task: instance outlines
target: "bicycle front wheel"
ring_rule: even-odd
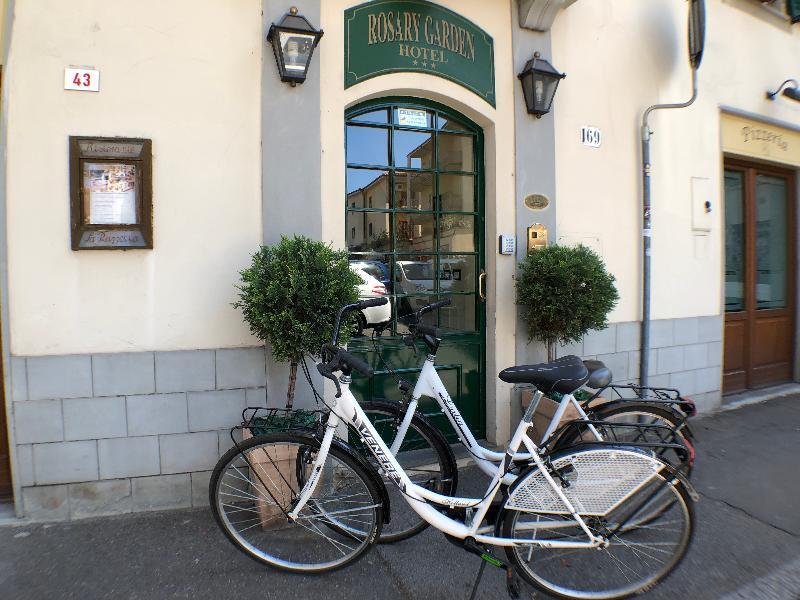
[[[383,503],[378,485],[358,460],[339,447],[332,445],[313,494],[294,521],[287,517],[312,469],[320,447],[319,443],[313,436],[287,432],[256,436],[229,450],[220,460],[213,471],[209,486],[210,504],[217,523],[232,543],[251,558],[275,568],[292,572],[313,573],[333,570],[354,562],[370,547],[380,533],[383,522]]]
[[[608,541],[607,547],[598,548],[546,548],[533,542],[559,541],[588,542],[588,536],[570,515],[507,509],[503,524],[504,536],[520,540],[531,540],[530,544],[507,548],[507,555],[525,579],[539,589],[558,598],[604,600],[626,598],[649,590],[673,571],[686,553],[693,535],[693,505],[682,483],[668,481],[660,473],[603,516],[582,516],[590,530]],[[598,465],[579,473],[574,485],[589,485],[581,493],[589,494],[608,482],[607,473]],[[654,516],[649,504],[655,495],[662,503],[661,510]],[[668,503],[664,494],[670,495]]]

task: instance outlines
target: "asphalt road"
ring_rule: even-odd
[[[267,570],[237,551],[218,531],[208,510],[194,509],[52,524],[34,524],[0,527],[0,597],[11,600],[69,599],[88,600],[103,598],[138,599],[317,598],[359,600],[384,599],[468,599],[480,560],[451,544],[438,532],[428,530],[414,539],[391,546],[377,546],[359,562],[343,570],[323,576],[296,576]],[[644,599],[717,599],[798,600],[800,591],[800,397],[793,396],[697,420],[698,460],[693,479],[702,498],[696,506],[697,526],[695,541],[681,567]],[[507,599],[503,573],[488,566],[476,597],[490,599]],[[463,471],[462,481],[472,480],[461,492],[486,485],[473,469]]]

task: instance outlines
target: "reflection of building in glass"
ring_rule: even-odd
[[[347,216],[347,227],[350,232],[350,238],[348,244],[350,251],[385,251],[390,249],[389,230],[389,214],[380,212],[356,212],[348,211]],[[351,208],[388,208],[390,204],[389,176],[386,172],[382,172],[370,182],[364,186],[350,192],[347,197],[347,205]]]

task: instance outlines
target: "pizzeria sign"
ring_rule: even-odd
[[[434,3],[423,0],[377,0],[347,9],[344,14],[345,36],[345,88],[376,76],[396,72],[421,72],[451,80],[474,92],[495,107],[495,87],[493,41],[487,33],[470,21],[450,10]]]

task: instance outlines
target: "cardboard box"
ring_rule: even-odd
[[[249,493],[258,497],[257,506],[262,527],[266,529],[280,527],[285,525],[285,517],[280,507],[273,501],[273,497],[284,508],[289,507],[295,493],[299,490],[296,467],[297,461],[296,446],[287,446],[280,448],[273,448],[268,452],[264,449],[255,449],[248,452],[248,459],[258,474],[250,473],[250,480],[254,482],[263,481],[269,488],[269,494],[261,483],[255,483]],[[249,430],[244,428],[244,439],[252,437]]]
[[[533,439],[537,444],[543,441],[543,437],[547,430],[560,404],[545,396],[543,396],[537,407],[533,417]],[[565,410],[559,423],[555,429],[569,422],[580,418],[580,415],[574,405],[570,403]],[[534,391],[533,389],[523,389],[521,392],[521,399],[523,411],[527,409],[532,400]],[[598,398],[592,402],[593,406],[609,401],[603,398]]]

